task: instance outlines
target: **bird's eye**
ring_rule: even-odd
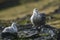
[[[36,8],[36,10],[37,10],[37,9]]]

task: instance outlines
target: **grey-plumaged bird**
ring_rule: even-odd
[[[2,31],[1,35],[2,39],[7,38],[14,37],[12,38],[17,38],[18,37],[17,33],[18,33],[17,25],[14,21],[11,26],[7,27]]]
[[[35,8],[34,10],[33,8],[33,13],[30,19],[32,24],[34,25],[32,26],[39,26],[45,24],[46,18],[46,17],[45,13],[40,13],[40,15],[37,8]]]
[[[8,32],[13,33],[16,32],[14,33],[18,32],[16,25],[17,25],[14,21],[11,26],[5,28],[2,32]]]

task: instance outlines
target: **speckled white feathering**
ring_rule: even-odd
[[[16,25],[16,23],[14,21],[11,26],[5,28],[2,32],[7,32],[14,33],[18,32]]]
[[[33,8],[33,13],[30,19],[32,24],[35,26],[39,25],[38,26],[41,24],[43,24],[43,22],[44,18],[42,18],[46,15],[43,13],[39,13],[37,8],[35,8],[34,10]],[[42,21],[42,22],[41,23],[41,21]]]
[[[35,25],[34,21],[38,22],[36,21],[38,21],[40,16],[38,11],[36,7],[34,10],[33,8],[33,13],[30,19],[32,24]]]
[[[36,11],[36,7],[34,10],[33,8],[33,13],[30,19],[32,24],[35,24],[33,22],[33,18],[37,18],[35,16],[39,15],[38,14]]]

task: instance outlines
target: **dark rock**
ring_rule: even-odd
[[[57,32],[56,28],[52,27],[48,25],[45,25],[41,27],[39,32],[36,28],[37,27],[32,27],[29,29],[25,28],[27,29],[20,30],[18,34],[19,34],[20,38],[22,37],[23,38],[30,38],[36,40],[51,40],[49,39],[53,40],[57,39]]]
[[[57,40],[60,40],[60,29],[58,29]]]
[[[57,29],[49,25],[43,25],[39,27],[32,27],[32,24],[26,24],[24,25],[19,25],[18,28],[19,31],[18,32],[19,37],[23,39],[24,38],[34,40],[53,40],[57,39],[60,40],[59,36],[60,38],[60,29],[57,30]],[[38,29],[39,29],[39,30],[38,31]],[[57,31],[58,31],[58,32],[57,33]],[[1,34],[0,33],[0,35],[1,35]]]
[[[12,33],[6,32],[2,32],[1,35],[2,39],[6,38],[9,39],[17,39],[18,37],[17,33]]]

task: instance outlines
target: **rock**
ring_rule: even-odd
[[[58,38],[56,38],[57,36],[57,31],[53,29],[56,29],[52,27],[53,28],[49,27],[42,27],[40,32],[35,28],[37,27],[32,27],[29,29],[24,29],[20,31],[19,30],[19,34],[20,38],[26,38],[34,40],[54,40]]]

